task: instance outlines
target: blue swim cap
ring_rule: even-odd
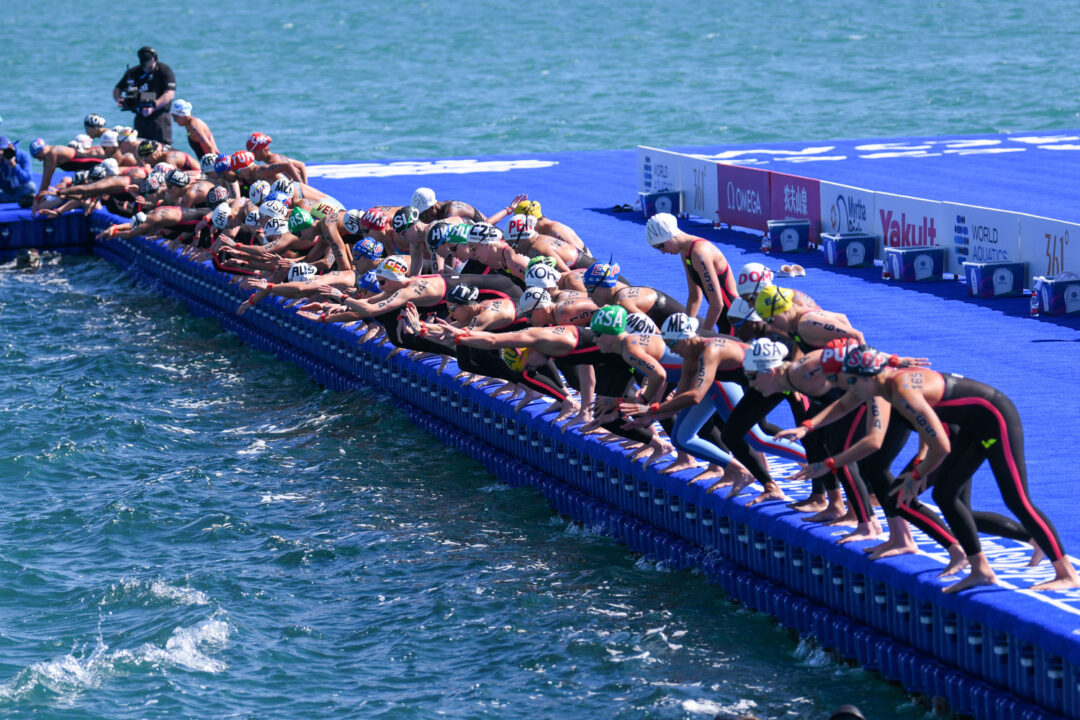
[[[371,238],[364,238],[353,245],[352,250],[355,257],[363,257],[372,260],[378,260],[382,258],[384,251],[384,244]]]
[[[618,264],[609,264],[597,262],[589,267],[583,276],[583,283],[587,288],[604,287],[615,287],[621,269]]]
[[[33,140],[30,145],[30,154],[35,158],[39,156],[45,147],[46,143],[43,138],[39,137]]]
[[[291,201],[291,196],[279,191],[271,191],[265,198],[264,202],[275,201],[288,205]]]
[[[219,154],[215,162],[214,169],[215,173],[221,174],[229,170],[231,162],[231,158],[228,154]]]
[[[378,282],[378,275],[373,269],[360,276],[357,280],[357,289],[366,290],[372,292],[381,292],[381,287]]]

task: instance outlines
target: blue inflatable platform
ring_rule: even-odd
[[[982,718],[1080,717],[1080,591],[1037,593],[1024,589],[1053,575],[1047,565],[1027,569],[1030,547],[988,536],[983,544],[1001,583],[955,596],[941,594],[944,551],[922,536],[918,555],[869,562],[857,544],[838,546],[840,530],[810,525],[781,502],[746,508],[750,493],[729,501],[680,475],[668,476],[644,470],[618,449],[558,428],[537,416],[537,405],[520,412],[484,391],[454,383],[455,364],[442,373],[430,361],[412,362],[382,343],[359,344],[356,334],[339,326],[311,324],[272,297],[239,318],[233,311],[246,296],[208,263],[195,264],[156,242],[140,238],[95,244],[92,251],[145,279],[160,291],[183,299],[197,315],[216,317],[243,340],[303,366],[317,381],[335,390],[375,384],[398,398],[418,424],[480,461],[504,482],[535,487],[564,515],[607,531],[635,550],[677,567],[701,567],[734,597],[916,692],[946,698],[954,711]],[[1080,547],[1080,520],[1075,515],[1073,431],[1080,428],[1080,405],[1071,396],[1080,350],[1075,318],[1028,318],[1027,298],[973,300],[960,282],[903,285],[883,282],[877,270],[827,267],[818,253],[789,258],[807,267],[807,277],[789,280],[828,308],[845,312],[874,345],[889,351],[932,358],[935,368],[961,373],[994,385],[1014,399],[1027,430],[1027,460],[1033,498],[1055,522],[1067,549]],[[642,214],[612,210],[636,198],[635,151],[598,152],[391,163],[346,163],[312,166],[313,183],[351,207],[407,203],[414,188],[429,185],[440,199],[462,199],[491,214],[521,191],[542,203],[544,214],[572,225],[599,257],[615,256],[630,279],[683,296],[686,282],[677,261],[647,247]],[[888,191],[1044,214],[1067,220],[1074,209],[1051,202],[1059,180],[1078,174],[1072,150],[1045,150],[1031,143],[1030,158],[1044,152],[1055,165],[1045,193],[1037,187],[1039,172],[1020,173],[1016,183],[1029,197],[1050,198],[1044,207],[1008,205],[993,185],[1017,163],[1018,152],[834,159],[799,169],[806,175]],[[103,214],[36,221],[20,211],[0,215],[0,252],[9,256],[32,239],[38,248],[86,249],[91,236],[114,220]],[[778,266],[781,260],[759,253],[759,237],[692,223],[687,230],[716,242],[736,267],[751,260]],[[973,485],[973,505],[1004,512],[992,478],[982,469]],[[783,478],[795,467],[770,458],[773,474]],[[694,152],[729,153],[739,148],[697,148]],[[792,493],[805,493],[800,486],[781,483]]]

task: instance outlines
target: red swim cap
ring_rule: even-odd
[[[363,228],[369,231],[373,229],[382,230],[387,230],[390,226],[390,218],[386,213],[377,207],[374,207],[367,210],[360,219],[360,223]]]
[[[820,360],[823,372],[826,376],[839,374],[843,369],[845,359],[850,351],[858,346],[858,342],[852,338],[835,338],[827,343],[822,351]]]
[[[265,134],[258,132],[253,132],[250,136],[246,143],[247,150],[254,151],[259,148],[268,147],[272,141],[271,137]]]
[[[245,151],[240,151],[232,154],[230,162],[230,166],[231,170],[235,171],[248,166],[254,164],[255,160],[254,156],[251,152]]]

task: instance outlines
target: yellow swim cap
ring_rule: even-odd
[[[760,289],[755,300],[755,309],[757,313],[764,320],[768,320],[775,316],[783,313],[793,306],[794,290],[773,286],[768,286]]]
[[[522,372],[525,370],[530,348],[504,348],[501,354],[504,362],[510,370],[517,372]]]
[[[521,201],[514,209],[514,215],[525,215],[538,218],[542,217],[540,202],[534,201]]]

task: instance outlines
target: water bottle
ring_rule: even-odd
[[[1041,310],[1041,304],[1038,290],[1033,290],[1030,297],[1030,313],[1031,317],[1038,317]]]
[[[765,233],[762,238],[761,245],[761,251],[764,253],[770,253],[772,249],[772,243],[771,236],[767,233]]]
[[[882,263],[882,280],[887,281],[891,280],[890,264],[888,258],[885,258]]]

